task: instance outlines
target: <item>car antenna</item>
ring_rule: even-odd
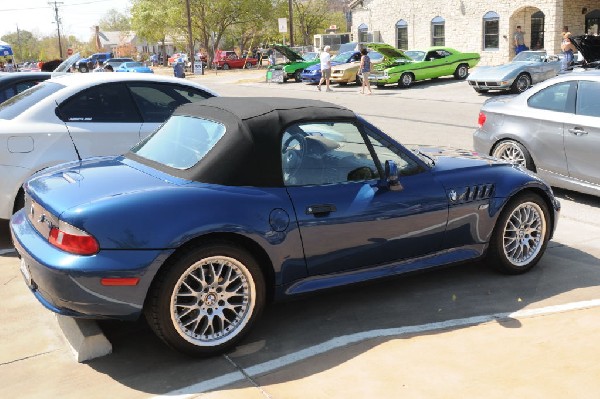
[[[75,143],[72,136],[68,126],[64,120],[64,117],[61,112],[60,109],[58,102],[57,103],[55,99],[55,102],[57,106],[55,110],[55,112],[58,118],[64,123],[70,138],[79,161],[82,161],[82,159]]]

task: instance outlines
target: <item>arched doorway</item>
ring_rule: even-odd
[[[593,35],[597,35],[600,33],[599,29],[600,21],[600,10],[596,9],[586,14],[585,19],[585,33]]]
[[[531,17],[531,44],[530,48],[533,50],[539,50],[544,48],[544,34],[545,16],[542,11],[538,11],[533,13]]]
[[[544,47],[544,35],[545,15],[539,8],[532,6],[526,6],[514,11],[510,18],[509,35],[509,54],[511,58],[515,55],[514,35],[515,35],[517,26],[521,26],[522,31],[524,34],[525,44],[529,49],[540,46]]]

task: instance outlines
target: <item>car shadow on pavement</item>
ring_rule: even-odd
[[[428,324],[486,315],[515,312],[527,307],[538,308],[558,303],[565,294],[575,290],[579,292],[600,287],[600,259],[577,249],[551,241],[548,250],[538,265],[531,272],[518,276],[507,276],[491,271],[484,262],[472,262],[423,273],[407,275],[391,279],[332,290],[268,306],[262,317],[236,350],[227,355],[204,359],[192,359],[170,350],[153,334],[143,320],[134,323],[114,322],[102,322],[101,326],[112,343],[114,352],[108,356],[91,361],[87,364],[94,369],[133,389],[153,394],[164,394],[202,382],[213,381],[223,375],[252,367],[255,371],[267,364],[275,364],[283,357],[340,338],[367,332],[376,333],[360,344],[335,349],[335,356],[319,356],[317,361],[307,360],[290,372],[269,374],[270,383],[284,383],[291,380],[298,380],[333,368],[385,342],[395,339],[409,339],[421,335],[443,334],[448,330],[432,330],[400,336],[378,337],[376,331]],[[517,328],[521,326],[518,319],[505,318],[496,321],[505,328]],[[214,386],[216,390],[227,390],[227,386]]]

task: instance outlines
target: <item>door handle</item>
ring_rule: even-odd
[[[569,132],[577,136],[581,136],[586,135],[589,133],[579,127],[575,127],[567,130],[569,131]]]
[[[311,214],[317,216],[323,216],[328,214],[337,210],[335,206],[336,205],[328,204],[319,204],[317,205],[311,205],[306,208],[306,214],[309,215]]]

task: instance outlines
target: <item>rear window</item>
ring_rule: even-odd
[[[183,170],[188,169],[200,162],[223,136],[225,132],[225,125],[209,120],[187,116],[173,116],[153,134],[135,146],[131,152],[151,161],[157,162],[172,168]]]
[[[0,104],[0,119],[10,120],[15,118],[28,109],[45,98],[65,87],[65,86],[52,82],[43,82],[5,101]]]

